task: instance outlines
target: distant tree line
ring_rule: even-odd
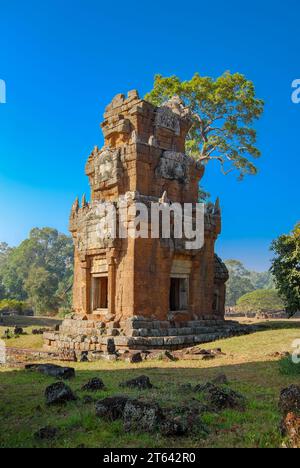
[[[237,305],[237,301],[244,295],[257,290],[271,290],[275,289],[275,283],[271,271],[263,272],[257,272],[246,269],[242,262],[232,259],[225,261],[225,263],[229,272],[229,278],[227,285],[226,306],[233,307]]]
[[[60,233],[55,229],[46,227],[41,229],[35,228],[30,231],[29,238],[25,240],[17,247],[12,248],[5,243],[0,243],[0,300],[6,299],[24,302],[27,306],[32,308],[37,315],[48,314],[52,315],[71,307],[71,302],[73,278],[73,243],[71,237]]]
[[[225,262],[229,271],[229,280],[227,284],[227,293],[226,306],[231,307],[237,306],[240,311],[260,311],[269,309],[270,311],[284,309],[290,317],[300,310],[300,224],[299,222],[289,234],[284,234],[272,242],[270,249],[273,253],[274,257],[271,263],[271,269],[267,272],[259,273],[247,270],[241,262],[237,260],[228,260]]]

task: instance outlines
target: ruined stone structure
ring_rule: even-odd
[[[106,109],[102,126],[105,141],[103,149],[95,147],[88,159],[86,169],[91,189],[91,200],[88,204],[84,196],[81,205],[77,199],[72,208],[70,219],[70,230],[73,236],[75,249],[74,302],[74,315],[66,319],[58,332],[45,334],[45,350],[59,349],[63,357],[77,356],[81,353],[91,353],[95,356],[100,353],[131,348],[135,349],[174,348],[189,346],[232,334],[234,324],[224,320],[225,283],[228,278],[227,269],[214,251],[214,246],[221,229],[221,215],[219,203],[207,205],[205,214],[204,247],[194,250],[187,250],[183,239],[177,239],[171,234],[170,238],[113,238],[101,223],[102,212],[98,209],[105,202],[113,203],[120,223],[120,211],[125,201],[131,205],[141,202],[148,206],[153,202],[172,205],[172,203],[197,203],[199,182],[204,172],[203,166],[185,154],[185,140],[192,123],[190,113],[176,96],[159,108],[141,99],[136,91],[130,91],[126,99],[123,95],[117,95]]]

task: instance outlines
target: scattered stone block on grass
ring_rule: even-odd
[[[139,363],[143,361],[143,356],[141,352],[134,352],[128,351],[119,356],[120,359],[125,361],[126,362],[135,363]]]
[[[178,356],[177,358],[174,354],[167,350],[163,350],[165,351],[154,351],[147,354],[146,355],[146,359],[149,360],[159,360],[174,361],[178,361]]]
[[[281,430],[282,436],[287,438],[286,446],[289,448],[300,448],[300,416],[294,412],[290,412],[285,416],[281,422]]]
[[[125,405],[123,415],[124,425],[124,429],[126,432],[134,430],[149,432],[153,432],[158,429],[160,423],[164,420],[164,416],[162,411],[159,405],[155,403],[148,403],[138,400],[128,400]]]
[[[228,388],[223,388],[212,383],[212,382],[208,382],[205,384],[200,384],[195,387],[194,391],[203,394],[205,404],[212,410],[220,411],[226,409],[233,409],[243,411],[246,405],[246,401],[243,395]]]
[[[85,391],[97,391],[105,389],[105,387],[104,382],[100,379],[96,377],[91,379],[86,383],[86,384],[82,386],[82,390]]]
[[[50,426],[46,426],[42,428],[41,428],[37,431],[34,434],[34,438],[37,440],[50,440],[56,438],[58,434],[58,429],[54,427]]]
[[[118,396],[110,397],[100,400],[96,404],[96,416],[100,417],[109,421],[113,421],[122,418],[125,406],[129,399],[129,397],[121,395],[122,396]]]
[[[163,435],[167,437],[177,436],[181,436],[185,435],[188,431],[188,427],[187,426],[180,416],[178,416],[172,419],[167,418],[162,422],[160,426],[160,430],[162,434]]]
[[[75,401],[76,397],[69,386],[62,382],[57,382],[47,387],[45,391],[45,396],[47,405],[56,405],[63,404],[69,401]]]
[[[149,377],[143,375],[136,378],[129,380],[125,382],[120,383],[120,387],[136,388],[140,390],[150,389],[154,387],[150,381]]]
[[[25,369],[39,372],[45,375],[60,379],[64,379],[65,380],[70,379],[75,377],[75,370],[74,368],[66,367],[62,367],[57,365],[51,364],[27,364],[29,365],[25,365]]]
[[[291,385],[288,387],[283,389],[280,394],[279,401],[279,408],[282,412],[286,414],[290,412],[293,412],[300,413],[300,386],[296,385]]]

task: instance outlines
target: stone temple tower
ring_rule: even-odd
[[[76,359],[83,353],[101,357],[101,353],[119,351],[127,349],[172,349],[204,342],[230,334],[229,326],[224,320],[225,284],[228,278],[228,270],[214,251],[214,246],[221,229],[221,215],[219,203],[207,205],[205,209],[204,244],[200,248],[186,249],[184,239],[175,238],[171,231],[170,237],[146,238],[112,236],[101,223],[103,214],[100,208],[109,203],[115,210],[118,228],[120,221],[120,212],[124,202],[132,206],[142,202],[150,214],[150,204],[173,205],[196,204],[198,200],[199,182],[204,172],[203,166],[185,154],[185,140],[192,123],[190,112],[176,96],[158,108],[140,98],[136,91],[130,91],[127,96],[117,95],[106,109],[102,129],[105,141],[102,149],[94,148],[87,161],[86,170],[91,189],[90,203],[83,197],[81,205],[77,199],[73,205],[70,218],[70,230],[74,239],[75,253],[73,315],[65,319],[58,332],[45,334],[45,348],[51,351],[59,351],[62,357]]]

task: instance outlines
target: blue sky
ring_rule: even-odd
[[[7,84],[7,103],[0,106],[0,239],[14,245],[24,239],[32,227],[49,225],[66,232],[70,207],[76,196],[89,191],[83,167],[94,144],[101,145],[103,140],[99,127],[104,109],[115,94],[137,88],[142,96],[151,89],[154,73],[176,74],[183,79],[189,79],[195,72],[216,77],[226,70],[243,73],[255,82],[257,93],[266,103],[264,116],[257,126],[259,133],[259,146],[263,154],[258,163],[260,171],[258,177],[250,177],[240,184],[233,175],[222,176],[217,165],[208,165],[203,184],[213,197],[220,196],[223,209],[223,231],[218,243],[218,252],[224,257],[241,258],[249,268],[267,269],[270,256],[268,248],[272,238],[290,230],[299,219],[300,106],[291,102],[291,82],[300,77],[299,51],[300,3],[295,0],[270,2],[253,0],[247,3],[233,0],[208,2],[200,0],[186,2],[170,1],[132,2],[89,0],[20,1],[0,2],[0,76]]]

